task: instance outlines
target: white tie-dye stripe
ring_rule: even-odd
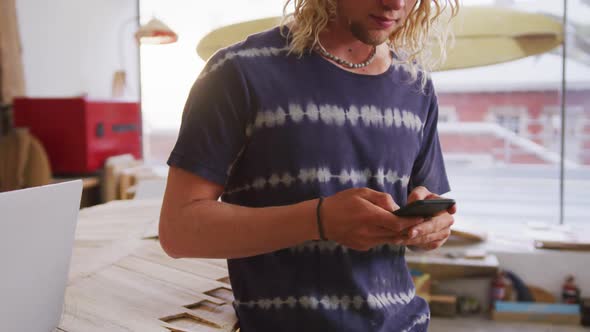
[[[392,64],[392,67],[397,71],[404,71],[408,73],[410,73],[410,68],[408,64],[406,63],[399,63],[394,61]],[[424,73],[422,70],[421,73]]]
[[[292,174],[288,172],[280,173],[275,173],[268,177],[261,177],[255,178],[252,182],[241,187],[234,188],[226,191],[226,194],[232,194],[238,192],[250,190],[262,190],[269,187],[274,189],[281,185],[285,187],[290,187],[298,181],[304,184],[318,182],[323,183],[327,183],[333,180],[337,180],[343,185],[353,184],[351,185],[366,184],[369,180],[374,179],[381,185],[385,185],[386,183],[393,184],[400,182],[403,187],[407,187],[410,177],[406,175],[400,176],[397,171],[380,169],[373,173],[369,169],[361,170],[349,169],[351,170],[342,170],[338,173],[332,173],[329,168],[321,167],[319,168],[301,169],[297,175]]]
[[[333,254],[341,252],[343,253],[347,253],[349,249],[346,247],[333,241],[321,241],[316,240],[312,241],[307,241],[298,245],[289,248],[290,251],[294,253],[312,253],[316,252]],[[370,249],[369,252],[381,251],[383,250],[398,251],[402,248],[400,246],[388,244],[384,244]]]
[[[252,309],[256,308],[265,310],[274,309],[294,309],[299,306],[304,309],[313,310],[323,309],[326,310],[360,310],[366,304],[371,310],[381,309],[396,305],[407,305],[415,298],[415,289],[411,289],[406,292],[395,293],[387,292],[368,294],[365,298],[357,295],[352,297],[347,295],[341,296],[332,295],[314,296],[304,296],[298,297],[290,296],[284,299],[280,297],[247,301],[234,300],[234,303],[239,306],[245,306]],[[418,324],[416,320],[412,327]]]
[[[201,72],[199,79],[203,79],[211,73],[222,67],[226,62],[234,58],[239,57],[246,58],[261,57],[278,56],[281,52],[288,51],[288,48],[263,47],[265,48],[252,48],[240,50],[233,52],[227,52],[222,58],[218,60],[206,69]]]
[[[402,332],[409,332],[417,325],[421,325],[427,323],[430,319],[430,315],[424,314],[423,314],[414,320],[408,328],[403,330]]]
[[[408,110],[401,110],[397,108],[387,108],[384,110],[372,105],[368,105],[358,106],[352,105],[347,109],[334,105],[322,104],[324,105],[317,105],[313,103],[309,103],[305,107],[298,104],[289,104],[288,111],[279,106],[276,110],[265,110],[258,112],[253,125],[255,129],[279,127],[286,124],[288,119],[294,123],[300,123],[306,119],[313,123],[321,122],[328,125],[344,126],[347,122],[354,127],[361,124],[368,127],[394,127],[399,128],[403,127],[408,130],[421,133],[423,124],[419,116]]]

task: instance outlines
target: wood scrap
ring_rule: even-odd
[[[527,285],[528,288],[532,295],[535,302],[548,303],[557,303],[557,301],[555,297],[549,292],[539,287],[538,287],[531,285]]]
[[[457,313],[457,297],[453,295],[431,295],[429,304],[432,316],[445,317],[455,317]]]
[[[417,253],[407,252],[406,257],[407,264],[410,268],[421,272],[430,274],[433,280],[439,280],[459,278],[486,277],[496,276],[499,265],[498,259],[495,255],[487,254],[484,259],[466,259],[461,257],[453,258],[448,257],[444,254],[440,253]]]
[[[574,242],[566,241],[544,240],[534,240],[535,248],[542,249],[564,250],[573,251],[590,251],[590,242]]]
[[[468,230],[456,228],[451,229],[451,236],[456,238],[457,242],[461,241],[469,243],[475,243],[487,241],[486,240],[488,236],[486,232],[479,232],[472,230]]]

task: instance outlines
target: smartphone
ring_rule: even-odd
[[[411,203],[391,213],[395,214],[396,216],[407,217],[431,217],[442,211],[446,210],[455,204],[455,199],[430,199],[426,200],[418,200]]]

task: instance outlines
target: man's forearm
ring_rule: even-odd
[[[190,204],[176,211],[167,211],[163,208],[160,220],[159,235],[162,246],[169,255],[176,258],[198,257],[203,258],[235,258],[251,256],[270,252],[296,245],[302,242],[317,238],[317,231],[315,211],[316,201],[314,200],[287,206],[259,208],[251,208],[228,204],[210,200],[201,200]]]

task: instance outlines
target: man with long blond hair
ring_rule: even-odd
[[[432,218],[395,217],[391,212],[412,201],[437,197],[449,190],[436,127],[438,108],[436,95],[428,73],[434,62],[431,43],[446,46],[445,26],[438,23],[446,7],[452,15],[457,11],[457,1],[375,0],[293,0],[294,13],[287,16],[283,24],[219,51],[210,59],[194,85],[187,100],[178,141],[169,159],[170,171],[160,219],[160,242],[169,256],[227,258],[235,308],[242,332],[312,331],[426,331],[430,318],[427,302],[417,296],[404,257],[406,247],[419,251],[439,248],[449,237],[455,206]]]

